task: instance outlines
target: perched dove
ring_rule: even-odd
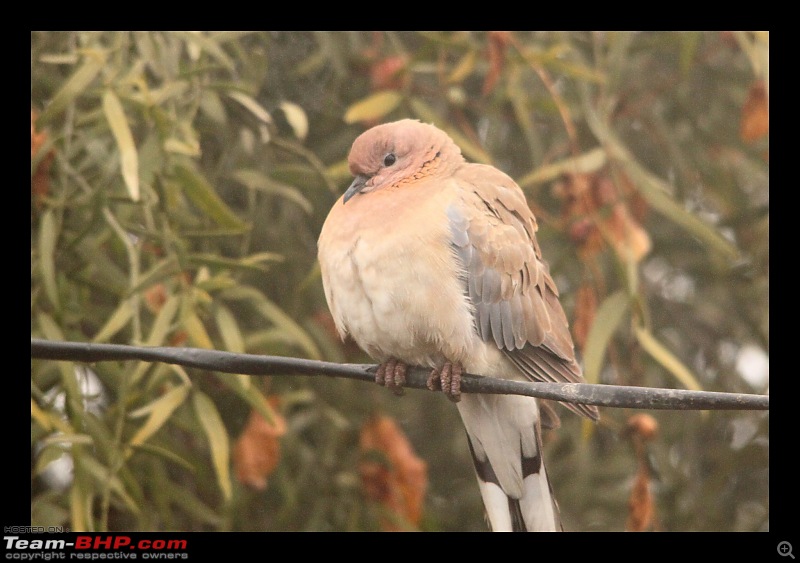
[[[330,210],[319,237],[318,253],[326,299],[340,336],[350,335],[361,348],[380,363],[375,380],[397,391],[403,386],[407,365],[431,367],[430,388],[440,388],[456,403],[465,427],[490,528],[495,531],[561,530],[560,517],[542,459],[541,425],[550,415],[531,396],[460,394],[460,379],[463,372],[523,381],[583,382],[582,374],[556,287],[541,256],[536,237],[537,223],[520,188],[509,176],[489,165],[466,163],[453,139],[435,126],[407,119],[370,128],[356,139],[349,154],[349,169],[356,179]],[[572,410],[593,420],[599,418],[595,406],[566,404]]]

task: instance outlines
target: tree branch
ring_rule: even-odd
[[[192,348],[154,347],[50,341],[31,338],[31,358],[88,362],[132,360],[167,363],[221,372],[254,375],[299,375],[314,376],[325,375],[373,382],[376,365],[360,364],[345,364],[285,357],[239,354],[229,352]],[[580,403],[607,407],[670,410],[769,410],[769,396],[761,395],[591,384],[520,382],[468,374],[463,374],[461,390],[466,393],[501,394],[515,394],[572,403]],[[406,388],[426,389],[430,370],[413,366],[407,373]]]

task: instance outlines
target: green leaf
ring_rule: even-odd
[[[730,262],[736,262],[740,257],[739,250],[729,241],[722,236],[714,227],[708,224],[679,204],[669,193],[669,187],[664,181],[649,172],[633,161],[624,161],[623,165],[630,176],[634,181],[639,191],[651,207],[674,222],[699,239],[706,247],[722,256]]]
[[[276,181],[255,170],[244,169],[235,171],[231,175],[232,178],[251,189],[259,190],[271,195],[275,195],[289,200],[301,207],[306,213],[311,214],[313,211],[313,205],[298,189],[290,185]]]
[[[80,461],[80,467],[93,477],[101,486],[108,486],[112,492],[118,496],[134,514],[138,514],[141,510],[127,492],[118,477],[112,473],[109,469],[90,456],[83,456]]]
[[[153,324],[149,335],[143,344],[146,346],[163,346],[166,338],[169,333],[174,318],[178,310],[180,302],[180,296],[173,295],[168,298],[159,311]],[[131,384],[138,382],[151,364],[150,362],[139,361],[134,369],[129,376]]]
[[[194,288],[202,291],[208,294],[216,293],[222,290],[237,286],[240,282],[233,277],[229,271],[225,270],[208,278],[196,282]],[[239,264],[236,266],[244,270],[261,274],[265,273],[268,269],[259,265]],[[208,262],[209,265],[214,262]]]
[[[38,312],[37,315],[38,326],[45,338],[49,340],[64,340],[64,336],[59,326],[55,322],[51,316],[43,312]]]
[[[587,338],[584,352],[585,378],[588,383],[598,383],[606,350],[613,335],[629,308],[629,296],[621,289],[605,299],[597,311]]]
[[[106,342],[120,330],[125,327],[133,316],[134,310],[130,300],[126,299],[121,303],[108,319],[105,324],[98,332],[92,340],[92,342]]]
[[[171,371],[177,375],[183,385],[189,386],[193,385],[192,384],[191,380],[183,367],[179,365],[173,364],[166,365],[167,370]],[[163,367],[165,364],[157,364]],[[152,381],[150,384],[152,385]]]
[[[199,156],[201,153],[200,148],[198,143],[192,143],[181,140],[174,137],[170,137],[164,141],[163,149],[167,152],[192,157]]]
[[[318,348],[307,332],[288,315],[275,304],[254,288],[246,286],[241,286],[224,292],[223,297],[230,299],[244,299],[250,301],[257,312],[270,321],[287,336],[289,340],[299,347],[312,359],[322,359]]]
[[[181,272],[180,265],[175,257],[170,256],[161,260],[139,277],[138,282],[135,286],[128,291],[128,295],[133,295],[139,293],[155,284],[178,274]]]
[[[85,58],[84,62],[63,85],[55,95],[50,103],[37,119],[37,125],[42,125],[47,123],[62,112],[68,105],[88,87],[106,63],[107,52],[98,48],[84,51]]]
[[[436,112],[428,105],[418,98],[411,98],[409,102],[414,113],[422,121],[433,124],[447,132],[448,134],[461,149],[464,155],[477,162],[487,164],[493,163],[491,157],[485,150],[468,139],[457,130],[449,126],[447,122],[438,116]]]
[[[227,114],[225,108],[220,99],[219,95],[214,90],[204,90],[202,93],[199,102],[201,111],[213,121],[220,125],[223,125],[227,123]]]
[[[38,60],[43,63],[60,65],[65,64],[75,64],[79,61],[79,57],[77,53],[61,53],[57,54],[42,54]]]
[[[591,173],[596,171],[603,167],[607,161],[605,150],[601,147],[597,147],[577,156],[567,158],[560,161],[538,167],[534,170],[519,180],[518,184],[523,188],[543,183],[552,181],[565,174]]]
[[[450,84],[460,83],[468,76],[472,73],[475,68],[477,60],[478,51],[473,49],[464,54],[447,77],[447,83]]]
[[[231,377],[229,374],[214,372],[215,377],[227,388],[231,390],[244,400],[254,409],[260,413],[270,424],[274,426],[276,420],[273,407],[269,404],[264,396],[258,388],[252,384],[251,377],[243,374],[236,374],[240,377]],[[248,385],[241,384],[244,378],[248,379]]]
[[[308,119],[304,110],[298,105],[291,102],[285,101],[280,103],[279,107],[283,110],[286,119],[298,139],[303,140],[307,137],[309,126]]]
[[[149,335],[144,343],[145,346],[159,346],[163,345],[177,311],[180,303],[180,297],[176,295],[171,295],[164,303],[161,307],[153,324]]]
[[[138,166],[138,154],[128,121],[118,97],[110,88],[103,93],[103,107],[105,115],[120,151],[121,171],[130,196],[134,202],[138,202],[140,198],[139,173]]]
[[[34,466],[33,473],[39,475],[45,470],[46,470],[50,463],[58,460],[67,453],[64,449],[56,445],[52,445],[49,447],[45,447],[39,452]]]
[[[260,263],[263,262],[284,262],[284,257],[278,254],[269,252],[264,252],[245,257],[236,259],[223,257],[217,255],[200,253],[191,254],[187,256],[186,263],[193,266],[209,266],[218,268],[233,269],[241,269],[251,271],[265,273],[268,269]]]
[[[392,90],[378,92],[370,95],[350,105],[347,109],[343,118],[346,123],[350,124],[358,122],[379,120],[384,117],[398,107],[403,98],[402,93]]]
[[[691,213],[671,197],[669,186],[665,182],[642,167],[601,118],[589,99],[588,93],[584,91],[583,99],[587,122],[595,136],[603,143],[608,157],[621,165],[650,206],[695,236],[711,250],[719,254],[729,261],[736,261],[740,257],[738,249],[709,225]]]
[[[77,400],[82,396],[78,387],[75,375],[75,367],[72,361],[55,361],[59,371],[62,385],[67,392],[68,399]],[[61,329],[49,315],[43,312],[37,312],[37,318],[38,326],[46,339],[56,341],[61,341],[65,340],[64,335]]]
[[[38,243],[39,257],[39,264],[43,282],[45,293],[53,306],[60,311],[60,302],[57,288],[55,262],[55,251],[58,235],[56,221],[53,210],[48,209],[43,215],[41,220]]]
[[[572,78],[586,82],[591,82],[599,84],[606,84],[607,78],[601,71],[591,68],[579,63],[575,63],[562,60],[553,60],[549,65],[552,69],[560,74],[568,76]]]
[[[164,491],[174,505],[179,507],[187,514],[201,522],[217,527],[223,526],[226,521],[220,514],[218,510],[210,508],[197,498],[197,490],[190,490],[176,483],[171,483],[169,487]]]
[[[91,512],[92,501],[90,492],[85,490],[82,479],[74,479],[72,485],[69,496],[70,518],[70,523],[71,531],[75,532],[88,531],[93,531]]]
[[[636,333],[637,339],[641,346],[659,363],[666,369],[682,384],[687,388],[691,390],[702,390],[702,388],[690,370],[673,354],[665,347],[646,329],[641,327],[636,327]]]
[[[189,81],[180,80],[169,82],[160,88],[151,90],[147,93],[148,101],[147,106],[153,106],[162,105],[171,98],[178,98],[184,94],[190,87]]]
[[[236,101],[251,112],[256,118],[265,123],[269,124],[274,121],[268,111],[262,107],[259,103],[247,94],[237,91],[230,91],[226,93],[230,98]]]
[[[72,434],[73,431],[68,422],[60,418],[60,416],[51,412],[43,410],[32,398],[30,403],[31,407],[31,417],[44,431],[49,432],[55,429],[67,434]]]
[[[120,447],[121,445],[112,433],[114,429],[107,426],[108,422],[103,413],[100,417],[91,412],[87,412],[81,421],[84,425],[83,429],[89,436],[91,440],[91,444],[97,458],[105,460],[118,459],[121,452]],[[124,377],[120,370],[114,370],[117,377]]]
[[[192,343],[199,348],[210,349],[214,348],[212,341],[202,321],[193,310],[183,314],[182,323],[183,327],[186,331]]]
[[[232,496],[232,485],[230,475],[229,459],[230,455],[229,437],[223,422],[213,401],[200,391],[194,391],[193,396],[193,402],[196,415],[209,441],[212,461],[217,477],[219,486],[225,500],[230,500]]]
[[[222,227],[243,231],[248,229],[247,225],[241,221],[233,211],[224,203],[201,173],[188,165],[180,163],[175,166],[176,176],[181,184],[187,197],[205,214],[211,218]]]
[[[769,96],[769,31],[764,30],[755,32],[743,31],[734,32],[733,35],[740,48],[749,58],[753,71],[756,77],[765,79],[766,91]]]
[[[217,304],[215,315],[215,320],[224,344],[225,350],[236,353],[245,353],[245,348],[241,333],[235,318],[228,308],[221,304]]]
[[[191,463],[172,451],[152,444],[145,443],[134,446],[134,449],[138,452],[148,453],[163,458],[172,462],[191,472],[195,472],[195,468]]]
[[[50,436],[41,441],[40,444],[45,447],[66,444],[80,444],[91,445],[93,441],[92,437],[86,434],[65,434],[59,433]]]
[[[688,77],[689,72],[694,61],[701,38],[701,32],[687,32],[689,31],[678,34],[680,47],[679,65],[681,73],[684,78]]]
[[[516,121],[524,135],[530,151],[532,161],[536,162],[541,160],[542,144],[534,124],[533,114],[527,85],[524,80],[527,74],[523,72],[523,65],[514,65],[509,71],[507,79],[507,95],[511,103]]]
[[[189,390],[189,385],[182,385],[172,389],[162,396],[143,407],[132,412],[127,415],[131,418],[136,418],[149,413],[149,417],[145,423],[134,435],[129,442],[129,446],[135,446],[143,443],[153,435],[160,429],[173,413],[185,400]]]
[[[194,44],[207,53],[218,62],[224,66],[228,71],[235,71],[235,64],[220,46],[213,40],[208,37],[202,32],[173,32],[178,36],[189,43]]]
[[[265,299],[257,301],[257,310],[263,315],[270,320],[279,328],[287,332],[298,345],[313,359],[321,359],[320,353],[316,345],[302,327],[298,324],[279,307],[270,300]]]

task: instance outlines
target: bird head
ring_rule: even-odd
[[[355,179],[345,193],[343,199],[344,203],[357,194],[362,194],[419,179],[431,174],[439,173],[464,161],[460,149],[445,132],[434,126],[410,119],[406,119],[376,126],[361,134],[353,143],[348,160],[350,170]]]

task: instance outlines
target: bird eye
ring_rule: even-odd
[[[390,153],[385,156],[384,161],[384,166],[389,166],[393,165],[396,161],[396,156],[392,153]]]

